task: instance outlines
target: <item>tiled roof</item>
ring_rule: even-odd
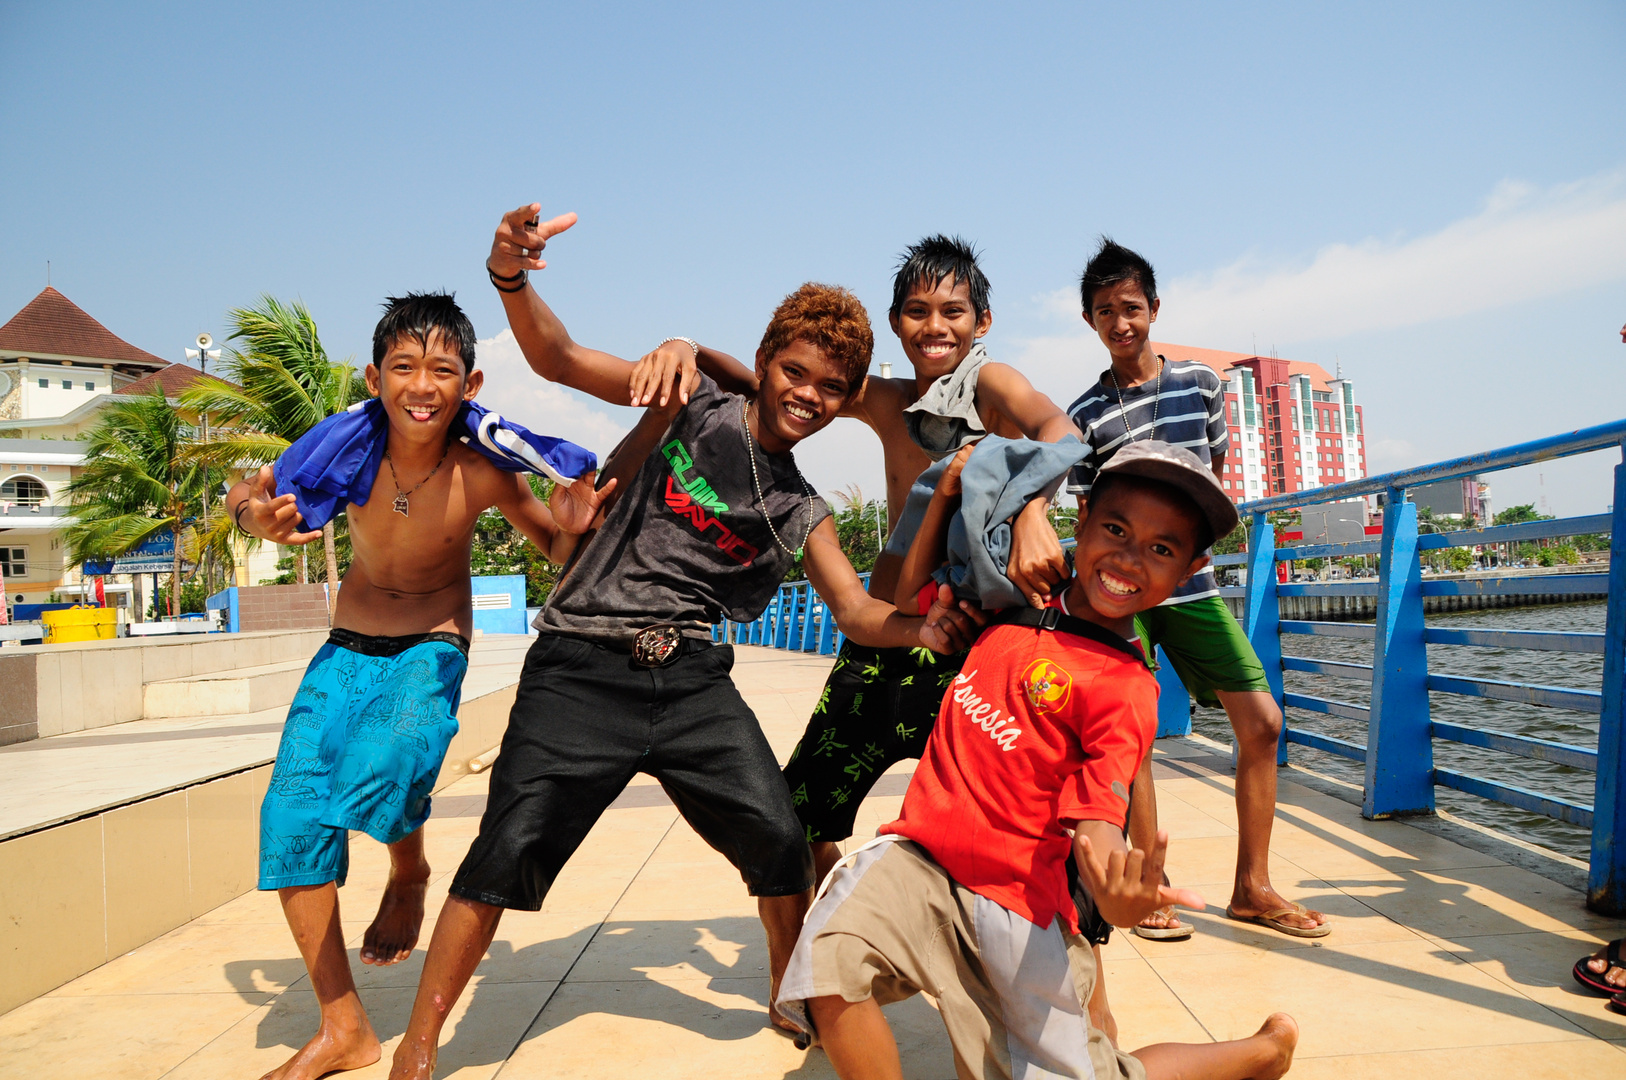
[[[185,364],[171,364],[115,391],[119,394],[150,394],[155,386],[162,387],[166,398],[172,399],[202,380],[223,383],[227,381],[202,373],[197,369]]]
[[[1171,360],[1192,360],[1205,364],[1224,377],[1228,370],[1244,362],[1254,359],[1254,355],[1166,343],[1151,342],[1153,350]],[[1315,389],[1326,391],[1334,377],[1318,364],[1299,361],[1286,361],[1289,365],[1289,373],[1309,376]]]
[[[115,335],[54,288],[47,287],[0,328],[0,349],[24,354],[45,353],[154,367],[167,365],[168,361],[129,344]]]

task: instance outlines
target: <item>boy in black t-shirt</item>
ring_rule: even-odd
[[[797,556],[845,634],[879,646],[925,645],[943,652],[965,648],[971,623],[948,596],[924,619],[901,616],[890,604],[869,598],[840,548],[829,511],[799,473],[790,449],[836,416],[868,368],[873,341],[864,307],[846,290],[809,283],[780,303],[756,353],[760,390],[751,398],[729,394],[695,372],[652,409],[662,433],[591,541],[581,547],[536,624],[541,635],[528,654],[477,838],[454,879],[434,932],[408,1029],[396,1053],[392,1078],[432,1076],[440,1028],[491,941],[504,908],[538,910],[553,880],[600,815],[639,771],[657,777],[696,832],[733,863],[755,897],[767,931],[774,993],[812,895],[814,864],[773,753],[731,680],[732,648],[711,643],[710,627],[724,615],[747,622],[761,613]],[[526,281],[547,239],[574,225],[574,214],[537,225],[535,203],[504,216],[487,264],[526,359],[539,374],[618,404],[629,402],[634,364],[578,345]]]

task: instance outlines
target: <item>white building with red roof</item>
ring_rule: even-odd
[[[173,406],[181,391],[206,376],[194,367],[169,362],[118,337],[56,289],[47,287],[0,328],[0,577],[7,605],[78,599],[88,588],[70,568],[64,532],[72,520],[65,487],[85,461],[78,441],[94,427],[101,409],[118,395],[148,393],[160,387]],[[239,585],[274,576],[278,547],[266,544],[252,556],[240,554]],[[130,604],[134,585],[128,575],[108,581],[108,603]]]

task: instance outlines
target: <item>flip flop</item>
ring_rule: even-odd
[[[1606,1008],[1617,1013],[1626,1014],[1626,991],[1613,994],[1606,1005]]]
[[[1194,926],[1188,922],[1176,926],[1154,927],[1148,927],[1137,925],[1132,928],[1132,932],[1138,936],[1151,940],[1183,940],[1188,938],[1194,933]],[[1172,907],[1159,909],[1160,913],[1173,916],[1174,912]]]
[[[1614,998],[1626,993],[1621,987],[1603,981],[1603,976],[1590,970],[1586,965],[1593,958],[1590,954],[1577,961],[1572,969],[1572,973],[1577,982],[1596,993]],[[1621,957],[1622,946],[1626,939],[1615,939],[1607,944],[1605,951],[1605,958],[1608,962],[1608,967],[1603,974],[1607,974],[1609,968],[1626,966],[1622,964]]]
[[[1250,916],[1236,915],[1228,904],[1226,911],[1227,918],[1241,922],[1254,924],[1275,930],[1289,936],[1301,938],[1321,938],[1331,933],[1331,925],[1324,923],[1313,928],[1300,927],[1284,921],[1283,916],[1293,914],[1304,916],[1308,914],[1308,910],[1301,904],[1294,903],[1289,906],[1268,910],[1258,915]]]

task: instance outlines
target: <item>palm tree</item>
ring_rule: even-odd
[[[171,612],[179,613],[183,536],[202,507],[209,471],[194,460],[187,447],[192,435],[179,413],[170,406],[161,387],[148,394],[133,396],[107,406],[85,444],[85,465],[66,487],[76,521],[66,531],[72,565],[79,566],[88,558],[114,557],[125,554],[155,532],[169,527],[175,538],[171,584]]]
[[[367,395],[365,384],[351,362],[331,362],[318,336],[317,324],[302,302],[284,303],[266,294],[258,307],[233,309],[227,316],[233,330],[227,341],[243,341],[246,347],[229,349],[218,371],[233,384],[200,383],[180,396],[183,407],[208,415],[221,425],[210,442],[193,450],[196,459],[223,468],[259,467],[272,462],[292,443],[326,417],[343,410]],[[334,523],[330,521],[322,527],[327,581],[333,586],[338,578]],[[227,544],[231,526],[223,520],[211,540]],[[308,580],[303,547],[296,556],[299,582]],[[336,590],[329,588],[329,604],[336,602]]]

